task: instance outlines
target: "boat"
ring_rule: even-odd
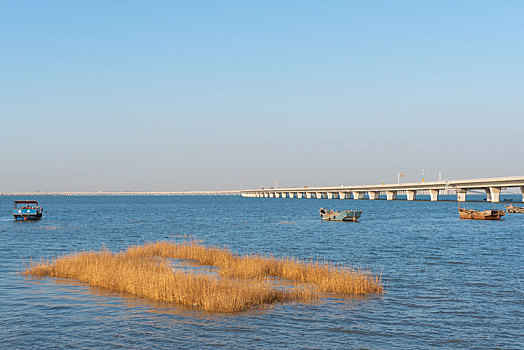
[[[489,209],[491,210],[478,211],[470,209],[461,208],[459,203],[459,213],[460,219],[483,220],[500,220],[505,214],[505,210]]]
[[[13,215],[15,220],[24,220],[22,221],[31,220],[38,220],[42,218],[43,207],[39,206],[37,201],[25,201],[15,200],[14,202]]]
[[[323,221],[349,221],[356,222],[360,217],[362,213],[362,210],[344,210],[339,212],[322,208],[319,211],[319,212]]]
[[[513,204],[508,205],[510,206],[506,205],[505,206],[507,213],[524,213],[524,207],[513,206]]]

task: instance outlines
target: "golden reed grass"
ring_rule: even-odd
[[[125,253],[136,257],[149,257],[156,256],[194,261],[200,265],[215,266],[219,268],[218,272],[220,276],[229,278],[252,279],[263,279],[269,277],[275,277],[299,283],[312,284],[322,292],[351,295],[360,294],[383,294],[384,290],[380,275],[374,275],[369,272],[338,265],[334,265],[319,261],[303,262],[290,258],[277,259],[272,256],[251,255],[239,256],[227,249],[214,247],[207,247],[193,243],[179,243],[162,241],[128,248]]]
[[[240,256],[227,249],[214,247],[206,247],[196,243],[176,243],[163,241],[130,247],[119,253],[113,253],[104,249],[100,251],[76,253],[51,260],[30,263],[21,274],[40,277],[53,277],[74,279],[92,286],[157,301],[177,303],[210,312],[235,312],[265,304],[289,301],[309,302],[318,300],[318,295],[307,284],[322,292],[351,295],[360,294],[380,294],[384,292],[380,276],[375,276],[369,272],[352,269],[341,265],[333,265],[323,262],[303,262],[289,258],[278,259],[271,256],[252,255]],[[178,259],[191,261],[201,265],[218,267],[218,276],[183,272],[172,267],[170,259]],[[300,284],[285,288],[270,278],[275,277]]]
[[[317,300],[317,296],[311,291],[302,287],[290,289],[276,289],[270,281],[251,281],[226,279],[208,275],[192,274],[174,270],[170,265],[168,260],[152,257],[142,257],[138,258],[126,252],[116,254],[105,250],[95,252],[83,252],[60,257],[51,261],[45,259],[38,263],[32,262],[21,274],[39,277],[53,277],[73,279],[87,284],[93,287],[103,288],[110,291],[123,293],[156,301],[176,303],[211,312],[236,312],[264,304],[269,304],[277,302],[294,301],[308,302]]]

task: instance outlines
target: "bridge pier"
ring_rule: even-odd
[[[298,192],[297,194],[297,198],[299,199],[303,198],[303,193],[302,192]]]
[[[376,191],[368,191],[368,196],[370,200],[378,200],[380,195],[380,192]]]
[[[500,196],[501,188],[495,187],[490,187],[489,189],[491,194],[490,198],[492,203],[498,203],[500,198]]]
[[[365,198],[364,197],[364,193],[362,192],[353,192],[353,199],[358,200]]]
[[[520,187],[522,195],[522,202],[524,202],[524,187]]]
[[[333,199],[336,198],[336,194],[333,192],[327,192],[326,196],[328,200],[329,199]]]
[[[394,200],[396,199],[397,191],[386,191],[387,200]]]
[[[492,198],[490,188],[487,188],[485,189],[486,195],[487,198],[485,199],[489,202],[493,201],[492,200]]]
[[[412,201],[416,199],[416,191],[414,190],[408,190],[406,191],[407,199],[408,201]]]
[[[439,190],[429,190],[430,196],[430,200],[433,201],[438,201],[439,194]]]
[[[466,201],[466,197],[467,191],[465,190],[457,190],[457,201]]]
[[[339,199],[348,199],[349,197],[347,192],[339,192]]]
[[[322,199],[324,197],[322,192],[316,192],[315,195],[316,195],[316,199]]]
[[[311,199],[313,194],[312,192],[306,192],[306,197],[307,199]]]

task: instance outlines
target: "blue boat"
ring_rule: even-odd
[[[344,210],[340,212],[335,212],[337,211],[320,208],[319,212],[323,221],[349,221],[356,222],[360,217],[362,213],[362,210]]]
[[[14,201],[13,215],[15,220],[24,220],[22,221],[31,220],[38,220],[42,218],[43,207],[38,206],[38,201]]]

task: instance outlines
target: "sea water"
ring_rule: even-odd
[[[523,256],[524,214],[508,214],[500,221],[459,221],[457,203],[452,201],[415,201],[241,198],[237,196],[133,196],[67,197],[41,196],[36,198],[45,210],[41,221],[15,222],[10,214],[13,199],[29,199],[0,196],[0,349],[89,348],[272,348],[286,349],[351,348],[522,348],[524,344],[524,260]],[[319,259],[336,264],[340,263],[380,274],[387,293],[378,296],[350,297],[329,296],[315,304],[289,303],[273,305],[233,314],[213,314],[169,304],[157,303],[91,288],[71,280],[27,278],[18,274],[31,259],[52,258],[73,252],[106,248],[115,252],[133,245],[159,240],[183,241],[200,240],[206,245],[226,247],[240,254],[255,253],[294,257],[304,260]],[[337,209],[363,209],[361,222],[322,222],[318,213],[320,207]],[[472,209],[504,208],[502,204],[479,202],[465,204]],[[504,197],[519,200],[520,196]]]

